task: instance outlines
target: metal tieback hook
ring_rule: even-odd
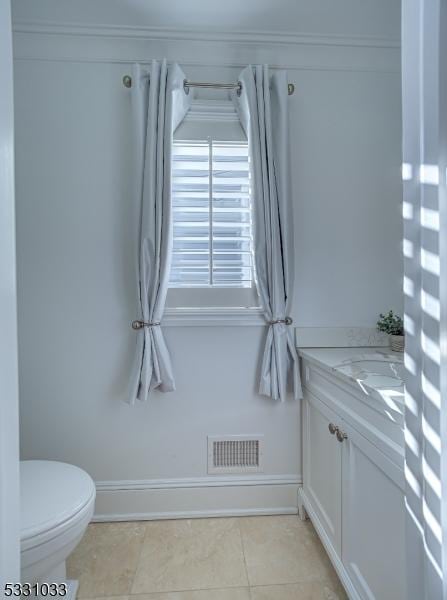
[[[290,317],[285,317],[284,319],[280,319],[269,321],[269,324],[272,325],[282,323],[288,326],[293,324],[293,319]]]
[[[152,327],[159,326],[161,322],[147,322],[140,320],[134,320],[131,325],[133,330],[139,330],[144,328],[145,327]]]

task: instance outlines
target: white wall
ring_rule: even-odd
[[[296,259],[295,301],[292,315],[298,325],[373,325],[378,312],[389,307],[401,309],[400,216],[400,94],[399,47],[389,42],[353,39],[308,40],[299,35],[283,45],[273,36],[269,43],[244,40],[228,31],[220,42],[208,42],[206,33],[169,32],[170,39],[158,39],[155,31],[103,28],[101,33],[66,25],[61,36],[54,25],[41,26],[35,34],[17,22],[15,35],[16,77],[18,231],[22,456],[65,460],[85,467],[101,485],[100,513],[164,513],[167,500],[161,493],[155,505],[144,492],[140,499],[115,489],[136,487],[129,480],[140,481],[139,487],[206,486],[206,438],[208,434],[263,433],[265,437],[265,471],[262,478],[245,477],[240,493],[229,497],[213,489],[203,507],[195,497],[196,510],[294,509],[296,483],[300,478],[300,405],[294,401],[276,404],[256,394],[258,360],[264,332],[263,327],[170,327],[165,329],[177,377],[177,392],[167,395],[154,394],[148,405],[124,406],[135,333],[128,327],[135,314],[133,269],[136,212],[131,193],[130,97],[120,81],[132,61],[164,56],[179,61],[190,79],[233,81],[244,64],[263,61],[287,67],[297,92],[290,98]],[[255,481],[271,486],[254,489],[244,486]]]
[[[421,0],[403,0],[403,153],[406,175],[404,184],[405,290],[405,322],[406,332],[405,361],[408,372],[406,383],[405,437],[407,442],[405,460],[406,488],[406,527],[407,599],[412,600],[428,600],[434,598],[447,598],[447,418],[447,181],[447,4],[441,0],[426,3]]]
[[[327,0],[225,0],[189,0],[184,3],[174,0],[91,0],[13,0],[13,15],[15,21],[48,21],[95,26],[105,24],[120,26],[167,28],[201,28],[207,32],[211,30],[297,32],[308,34],[342,36],[351,35],[394,40],[400,36],[400,0]]]
[[[13,81],[12,64],[12,40],[10,2],[0,2],[0,72],[2,76],[2,92],[0,96],[0,534],[0,593],[2,597],[5,583],[19,581],[20,565],[19,480],[18,406],[17,331],[15,229],[14,177]]]

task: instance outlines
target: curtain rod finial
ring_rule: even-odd
[[[131,76],[127,75],[124,75],[122,81],[123,81],[123,85],[127,88],[131,88],[132,84],[132,80]]]

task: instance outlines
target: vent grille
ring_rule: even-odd
[[[214,437],[208,437],[208,473],[235,473],[258,472],[262,472],[262,459],[263,451],[262,444],[263,440],[262,436],[236,436]]]

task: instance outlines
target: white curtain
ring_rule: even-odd
[[[302,398],[298,359],[294,343],[292,323],[289,315],[292,287],[293,259],[293,249],[290,229],[292,225],[288,133],[288,94],[287,75],[285,71],[276,71],[270,75],[267,65],[244,68],[239,78],[243,88],[240,95],[234,94],[233,98],[248,139],[251,170],[251,187],[254,206],[254,232],[256,273],[257,285],[268,328],[261,368],[260,393],[274,399],[285,400],[290,381],[295,399]]]
[[[134,65],[132,81],[133,132],[135,148],[134,165],[135,192],[141,208],[137,266],[138,315],[134,324],[137,346],[129,402],[133,403],[136,399],[147,400],[151,389],[167,392],[175,390],[175,382],[169,353],[160,324],[164,309],[168,285],[172,247],[171,166],[173,133],[184,117],[190,106],[192,96],[185,94],[183,86],[185,75],[177,64],[169,65],[165,61],[152,61],[149,74],[138,65]]]

